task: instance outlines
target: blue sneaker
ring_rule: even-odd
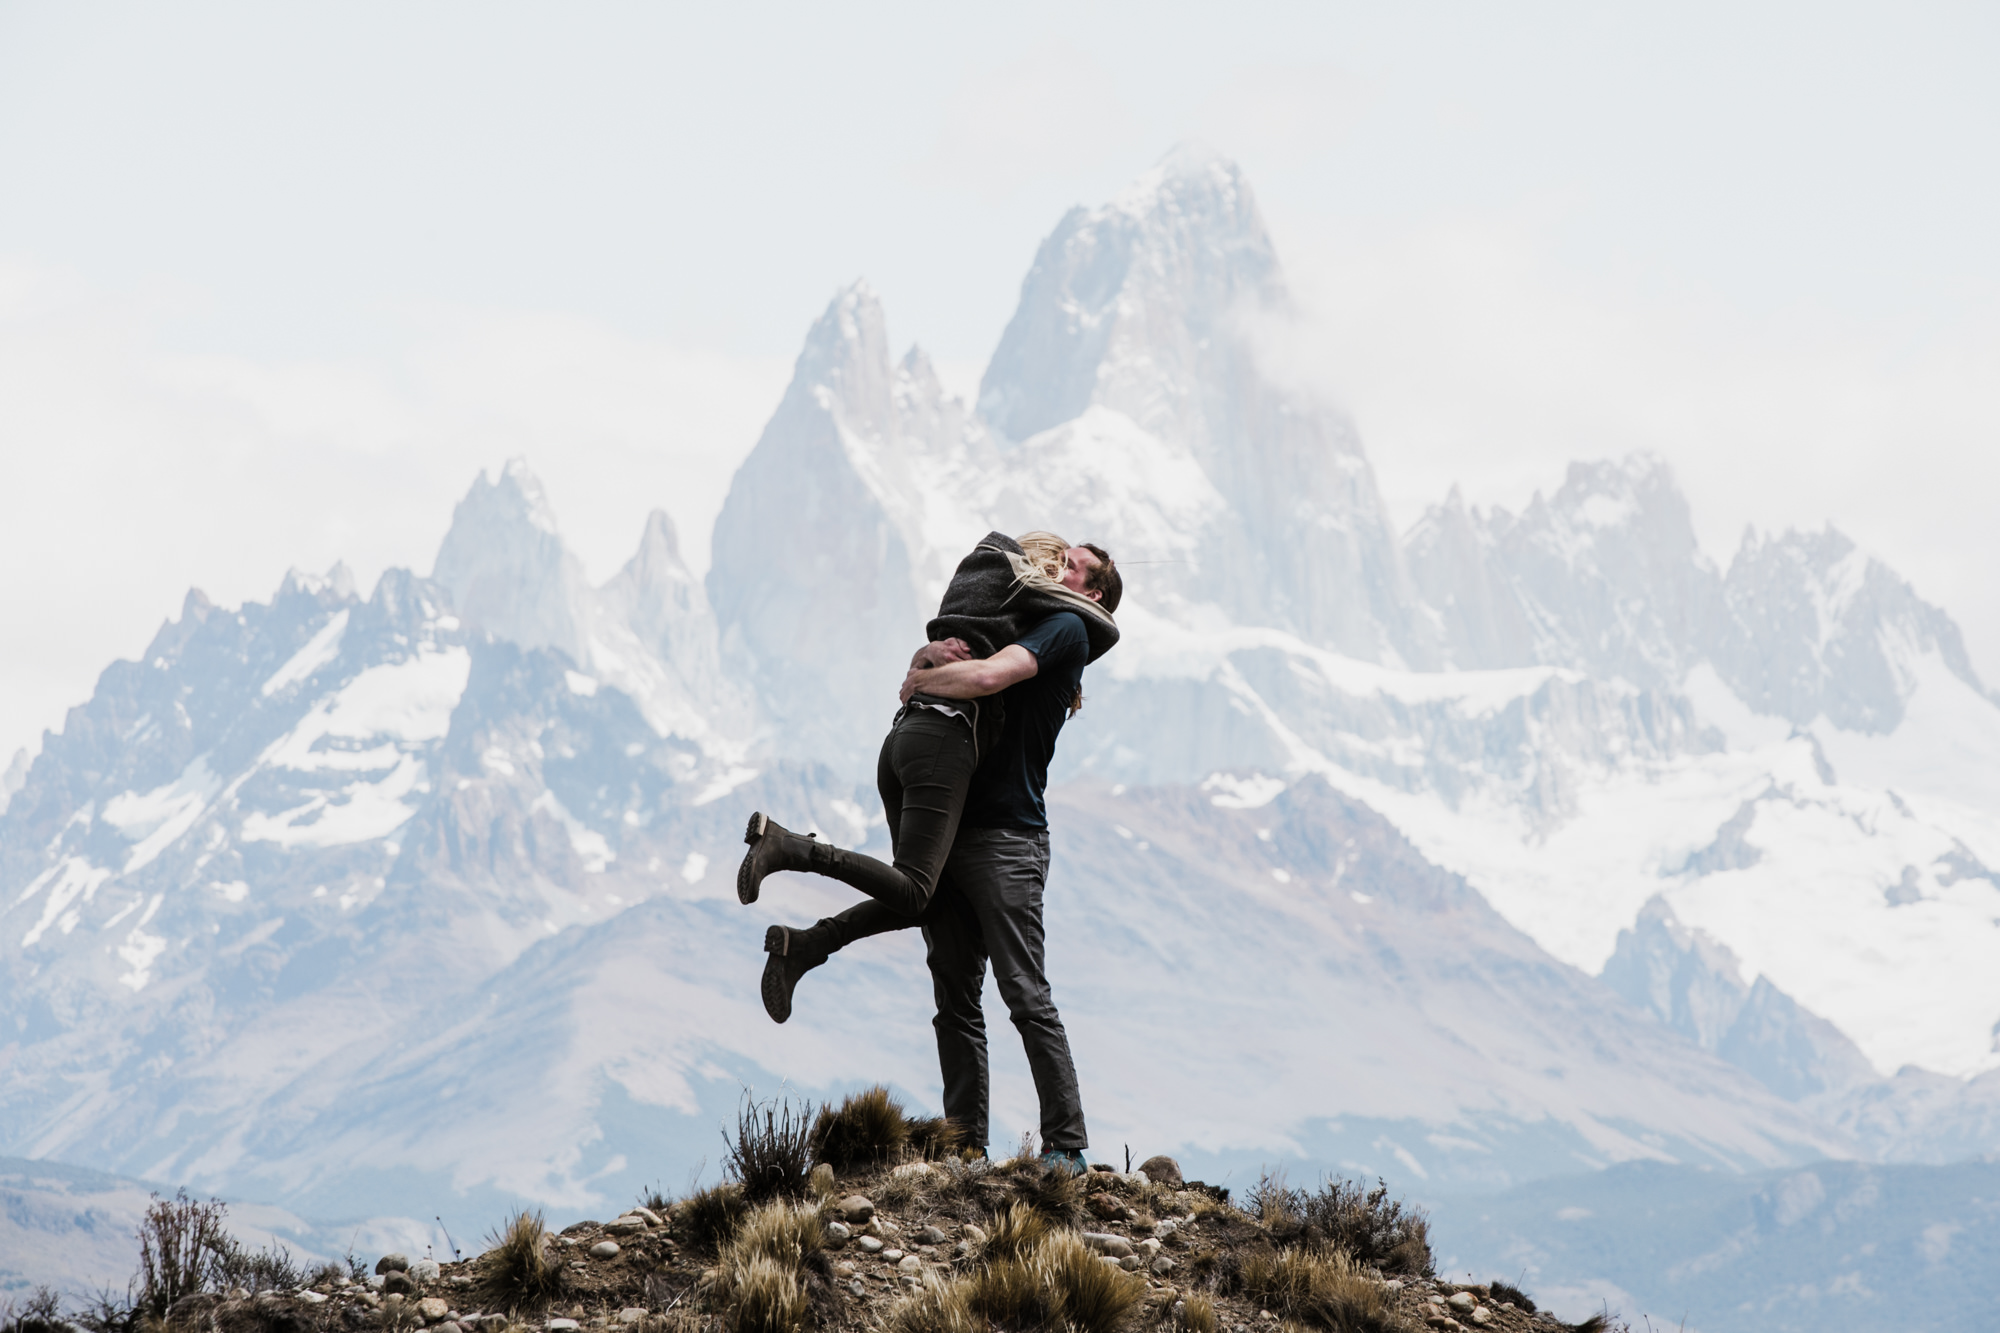
[[[1039,1158],[1041,1165],[1049,1171],[1060,1171],[1073,1175],[1081,1175],[1087,1172],[1088,1168],[1081,1150],[1050,1150],[1042,1153]]]

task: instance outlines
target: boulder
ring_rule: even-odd
[[[842,1220],[852,1225],[865,1225],[875,1217],[876,1208],[872,1201],[862,1195],[856,1194],[842,1199],[835,1207]]]
[[[383,1255],[378,1261],[374,1270],[377,1275],[384,1275],[393,1271],[407,1271],[410,1266],[410,1261],[406,1256],[399,1253],[392,1253]]]
[[[1139,1164],[1138,1172],[1152,1182],[1176,1189],[1182,1188],[1185,1183],[1177,1162],[1171,1156],[1156,1155]]]

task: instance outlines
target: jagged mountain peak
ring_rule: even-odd
[[[1246,180],[1228,160],[1173,155],[1097,209],[1073,208],[1040,247],[1011,320],[980,385],[979,410],[1008,439],[1021,440],[1076,417],[1094,402],[1122,411],[1151,431],[1186,438],[1216,424],[1200,398],[1228,373],[1230,345],[1242,341],[1237,322],[1250,309],[1271,307],[1284,296],[1275,251]]]
[[[491,480],[483,469],[458,505],[435,562],[432,579],[449,591],[455,609],[468,623],[526,647],[555,647],[580,663],[585,659],[589,634],[589,590],[580,560],[563,544],[545,489],[523,459],[514,458]]]

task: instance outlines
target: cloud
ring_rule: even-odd
[[[1330,64],[1258,64],[1236,67],[1195,113],[1200,136],[1267,165],[1291,166],[1331,150],[1349,137],[1367,100],[1364,84],[1352,74]]]
[[[919,175],[932,182],[969,188],[991,202],[1004,201],[1034,183],[1072,178],[1089,171],[1134,142],[1140,131],[1139,117],[1117,92],[1114,72],[1087,54],[1066,44],[1048,43],[1036,46],[1018,59],[971,74],[947,99],[938,136],[919,168]]]
[[[588,319],[527,313],[411,310],[405,347],[388,359],[287,361],[161,352],[154,330],[164,311],[111,301],[45,270],[0,264],[0,438],[8,441],[7,486],[0,489],[0,561],[17,575],[0,583],[0,619],[12,642],[36,645],[0,662],[0,762],[88,694],[95,675],[115,656],[134,656],[192,585],[224,604],[268,597],[289,566],[320,570],[345,559],[366,586],[383,568],[401,564],[427,574],[454,505],[479,469],[524,454],[546,482],[568,537],[594,578],[607,577],[636,547],[646,512],[657,505],[674,515],[689,563],[705,568],[709,533],[730,479],[774,406],[790,367],[780,358],[731,357],[630,337]]]
[[[1990,521],[1990,498],[2000,491],[2000,403],[1990,388],[1990,367],[2000,363],[2000,323],[1905,327],[1845,320],[1805,307],[1755,313],[1712,294],[1576,272],[1553,242],[1561,209],[1547,206],[1366,233],[1315,218],[1285,219],[1277,228],[1303,314],[1272,346],[1274,363],[1290,378],[1315,385],[1353,411],[1397,521],[1407,524],[1459,482],[1469,502],[1520,508],[1537,489],[1553,490],[1569,461],[1653,449],[1671,462],[1688,494],[1704,548],[1726,565],[1745,526],[1817,528],[1831,521],[1896,568],[1959,620],[1988,678],[2000,676],[2000,590],[1987,573],[2000,564],[2000,528]]]

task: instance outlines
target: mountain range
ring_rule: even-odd
[[[746,912],[728,874],[753,807],[849,847],[887,848],[871,767],[906,660],[957,559],[986,530],[1052,529],[1128,560],[1120,647],[1092,670],[1054,771],[1050,958],[1098,1143],[1142,1143],[1217,1176],[1267,1162],[1494,1191],[1626,1162],[1763,1173],[1829,1159],[1936,1164],[2000,1150],[2000,710],[1947,615],[1836,531],[1747,536],[1724,570],[1705,557],[1669,468],[1651,456],[1583,463],[1517,514],[1449,498],[1397,533],[1352,420],[1271,366],[1296,314],[1249,185],[1227,159],[1181,149],[1102,207],[1072,209],[1041,246],[973,403],[948,395],[921,349],[894,356],[881,303],[859,282],[831,300],[717,518],[706,578],[692,575],[666,512],[655,512],[623,570],[592,587],[524,460],[473,481],[426,576],[392,569],[364,596],[344,569],[289,576],[268,603],[218,607],[195,590],[138,661],[116,661],[8,787],[0,822],[0,1153],[204,1188],[318,1217],[437,1213],[469,1233],[521,1200],[579,1214],[717,1157],[714,1127],[747,1088],[819,1096],[881,1079],[935,1105],[927,981],[914,935],[872,941],[807,979],[795,1020],[773,1027],[755,997],[762,928],[844,905],[843,891],[787,876]],[[1014,1133],[1034,1119],[1024,1063],[999,1042],[995,1119]]]

